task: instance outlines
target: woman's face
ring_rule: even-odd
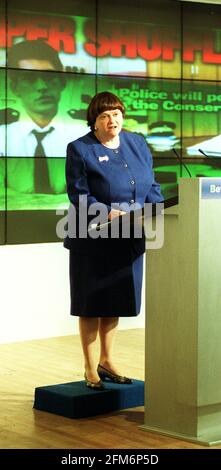
[[[122,112],[118,109],[114,109],[116,110],[109,110],[105,111],[97,116],[95,124],[95,129],[100,136],[104,138],[109,139],[113,138],[119,134],[122,128],[123,122],[123,117]]]

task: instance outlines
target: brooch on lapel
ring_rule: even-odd
[[[109,161],[109,157],[106,155],[102,156],[99,156],[98,158],[99,162],[108,161]]]

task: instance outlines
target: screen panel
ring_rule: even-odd
[[[60,79],[61,74],[57,72],[44,72],[45,76],[40,78],[37,71],[17,70],[17,76],[19,80],[21,72],[23,85],[27,73],[27,82],[31,89],[29,98],[27,91],[25,101],[21,99],[21,93],[13,99],[13,107],[18,113],[18,120],[1,127],[6,127],[7,147],[7,243],[17,243],[61,241],[56,232],[56,226],[62,215],[58,216],[57,212],[67,209],[69,203],[66,191],[65,174],[65,162],[67,143],[87,133],[86,112],[88,101],[95,93],[95,76],[83,74],[83,75],[70,73],[62,74],[62,78],[65,82],[65,87],[60,95],[57,112],[51,121],[47,124],[46,129],[54,129],[41,140],[44,146],[45,156],[36,156],[37,141],[32,129],[37,125],[30,117],[29,104],[33,112],[33,100],[34,106],[39,106],[42,112],[42,105],[45,110],[51,103],[45,83],[49,82],[51,90],[51,79]],[[46,95],[37,104],[39,93],[36,97],[35,85],[43,82]],[[12,89],[8,94],[12,100]],[[48,135],[53,138],[47,141]],[[44,178],[47,173],[48,180]],[[35,93],[34,99],[30,100]]]
[[[116,94],[123,102],[126,108],[126,116],[124,122],[124,128],[130,131],[141,133],[143,135],[151,149],[153,156],[160,156],[173,158],[172,148],[180,148],[181,144],[180,140],[181,136],[181,118],[180,111],[181,89],[180,81],[156,79],[129,78],[119,77],[103,77],[99,76],[97,81],[98,87],[98,91],[103,91],[108,90]]]
[[[5,13],[1,6],[0,19],[0,243],[21,243],[58,240],[56,229],[58,218],[56,208],[66,209],[68,203],[65,186],[64,169],[67,143],[86,133],[86,108],[96,91],[110,90],[121,98],[127,109],[124,127],[130,131],[142,133],[151,150],[156,177],[166,198],[177,194],[179,176],[188,176],[188,172],[180,162],[181,158],[193,176],[221,176],[220,139],[220,116],[221,94],[220,87],[221,67],[221,5],[206,5],[164,0],[136,0],[119,0],[116,7],[113,2],[105,3],[100,0],[67,0],[60,2],[38,0],[7,0],[7,39]],[[27,42],[37,49],[31,63],[25,56],[13,59],[14,46],[22,47]],[[49,47],[39,59],[44,46],[39,47],[39,39]],[[35,122],[38,114],[44,115],[44,120]],[[205,156],[195,151],[200,146],[204,150]],[[8,211],[6,232],[5,217],[6,206]],[[48,132],[43,138],[36,133]],[[37,96],[36,84],[41,85]],[[45,159],[40,155],[42,146]],[[8,61],[6,65],[6,45]],[[34,128],[30,122],[34,120]]]
[[[199,149],[204,150],[205,158],[214,157],[221,157],[220,145],[221,143],[221,138],[220,134],[221,130],[221,86],[219,82],[205,81],[185,81],[183,84],[183,100],[182,104],[183,120],[183,143],[184,157],[193,157],[202,159],[202,154]]]
[[[59,212],[54,211],[49,211],[28,210],[22,211],[7,211],[7,220],[6,243],[9,244],[42,243],[53,242],[62,242],[63,240],[62,236],[63,232],[62,229],[57,230],[58,224],[64,228],[67,212],[65,209],[59,208]],[[59,232],[61,236],[57,236]]]
[[[64,0],[65,2],[44,1],[8,0],[7,23],[7,83],[7,99],[2,106],[2,121],[0,125],[0,152],[7,157],[7,243],[21,243],[58,240],[56,233],[57,214],[55,209],[69,205],[66,192],[64,169],[67,143],[87,132],[85,114],[89,98],[95,94],[95,78],[92,74],[96,71],[96,58],[85,52],[86,25],[90,19],[90,29],[93,33],[95,26],[95,1]],[[5,46],[0,51],[5,53]],[[47,133],[44,137],[40,133]]]
[[[61,204],[67,204],[67,200],[65,180],[65,159],[61,158],[51,159],[43,160],[45,159],[27,158],[20,157],[18,158],[7,158],[7,210],[44,210],[55,209]],[[45,170],[44,166],[45,162],[47,165],[50,185],[44,187],[43,174]],[[37,187],[38,175],[40,180]],[[36,161],[37,159],[37,169],[35,169]],[[35,171],[39,173],[35,176]],[[36,188],[34,185],[36,182]]]
[[[8,116],[6,125],[7,141],[6,153],[8,157],[34,157],[39,135],[35,133],[48,132],[43,138],[42,143],[46,157],[65,157],[67,142],[76,139],[87,131],[86,120],[86,112],[88,101],[93,94],[95,89],[95,77],[88,75],[73,74],[43,71],[33,71],[19,70],[10,70],[8,82],[8,90],[7,107],[13,111],[12,116]],[[1,127],[0,132],[4,132]]]
[[[181,158],[181,161],[169,159],[155,158],[154,161],[154,168],[156,181],[160,182],[162,193],[166,199],[172,197],[177,196],[178,192],[179,178],[182,177],[221,177],[221,164],[220,159],[214,158],[209,159],[201,158],[196,159],[192,158],[184,159]],[[180,158],[182,155],[180,152]]]
[[[209,4],[198,4],[190,2],[183,2],[183,79],[204,80],[221,80],[221,5]]]
[[[153,161],[153,167],[156,181],[160,184],[162,194],[165,199],[168,199],[173,197],[178,196],[178,188],[179,178],[182,176],[189,176],[184,173],[182,166],[178,160],[174,157],[172,158],[168,158],[156,157]]]
[[[7,63],[8,67],[20,68],[22,60],[27,59],[27,53],[24,48],[32,47],[32,58],[29,53],[29,58],[37,60],[44,60],[44,67],[50,69],[83,73],[95,73],[96,69],[96,59],[93,55],[86,53],[85,46],[88,40],[87,36],[88,22],[90,23],[90,34],[95,35],[95,0],[84,0],[84,2],[66,0],[63,2],[52,2],[51,0],[47,2],[33,0],[32,2],[21,0],[8,0],[8,22],[7,29],[8,59]],[[36,68],[31,63],[23,64],[25,68],[29,69]],[[22,47],[16,45],[24,41],[25,43]]]
[[[5,186],[6,166],[6,160],[4,157],[0,157],[0,244],[4,244],[5,242],[6,221],[6,190]]]
[[[6,40],[7,42],[6,33],[6,0],[2,0],[0,6],[0,68],[6,66]]]
[[[93,50],[97,52],[97,72],[100,74],[148,77],[181,78],[181,44],[180,40],[181,22],[181,7],[180,2],[174,2],[170,0],[153,0],[155,1],[138,0],[135,2],[131,0],[119,0],[117,3],[117,11],[111,2],[105,2],[98,0],[97,49],[92,43]]]
[[[126,114],[123,126],[125,130],[142,134],[152,153],[156,179],[161,185],[163,195],[167,198],[176,196],[178,192],[178,177],[182,175],[179,158],[181,158],[181,115],[180,110],[182,94],[180,81],[163,79],[114,77],[103,77],[99,76],[97,82],[99,91],[109,90],[119,96],[126,108]],[[178,158],[174,152],[173,148],[178,152]]]
[[[67,143],[87,133],[86,112],[88,102],[95,93],[95,77],[90,75],[68,74],[62,74],[62,80],[65,80],[65,87],[60,90],[60,74],[56,72],[47,72],[25,71],[17,70],[16,75],[17,82],[21,81],[21,85],[16,84],[17,95],[12,100],[12,91],[8,93],[10,103],[13,102],[13,108],[17,113],[17,120],[6,125],[6,135],[7,139],[6,154],[8,158],[7,169],[8,210],[53,209],[57,203],[63,203],[65,199],[65,176],[64,169]],[[46,171],[48,176],[48,186],[39,186]],[[41,138],[40,144],[44,152],[44,156],[39,154],[39,134]],[[44,128],[39,127],[43,118],[47,120]],[[0,126],[0,132],[5,133],[5,125]],[[59,88],[56,89],[55,82]]]
[[[1,148],[0,153],[0,245],[5,243],[6,217],[6,187],[5,183],[6,179],[6,166],[5,149],[6,141],[5,134],[5,130],[0,137],[0,144]],[[6,96],[5,92],[6,88],[5,86],[6,82],[6,75],[4,69],[0,69],[0,127],[2,127],[2,124],[5,122],[7,110],[6,109]]]

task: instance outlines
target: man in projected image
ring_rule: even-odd
[[[66,157],[66,143],[68,138],[75,138],[85,132],[85,124],[73,119],[67,112],[59,113],[59,103],[66,84],[62,64],[56,51],[42,40],[19,42],[9,50],[8,57],[9,79],[11,89],[14,95],[20,100],[22,112],[9,115],[7,130],[7,148],[6,155],[10,157],[37,157],[35,161],[23,162],[27,170],[34,175],[31,182],[31,177],[23,179],[24,188],[22,188],[22,180],[20,177],[21,191],[41,193],[50,192],[60,193],[64,191],[64,182],[62,177],[55,177],[55,163],[41,157]],[[0,142],[4,143],[5,127],[3,124],[0,128]],[[5,156],[4,145],[0,144],[0,154]],[[10,171],[9,173],[9,188],[10,186]]]

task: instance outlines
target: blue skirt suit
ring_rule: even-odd
[[[138,315],[140,311],[143,268],[143,254],[145,250],[145,238],[101,238],[93,239],[87,235],[83,238],[79,237],[77,229],[75,236],[68,231],[63,245],[70,250],[70,278],[71,300],[71,315],[93,317],[108,317],[112,316],[127,317]],[[137,202],[143,207],[145,202],[157,203],[163,200],[159,184],[155,182],[152,167],[152,158],[145,141],[142,136],[121,130],[120,135],[120,145],[118,149],[110,149],[100,143],[92,132],[68,144],[66,164],[66,176],[68,196],[78,215],[79,211],[79,196],[86,196],[87,210],[92,203],[97,203],[98,209],[105,205],[109,213],[114,204],[126,203],[130,206]],[[69,210],[69,228],[71,224],[72,212]]]

